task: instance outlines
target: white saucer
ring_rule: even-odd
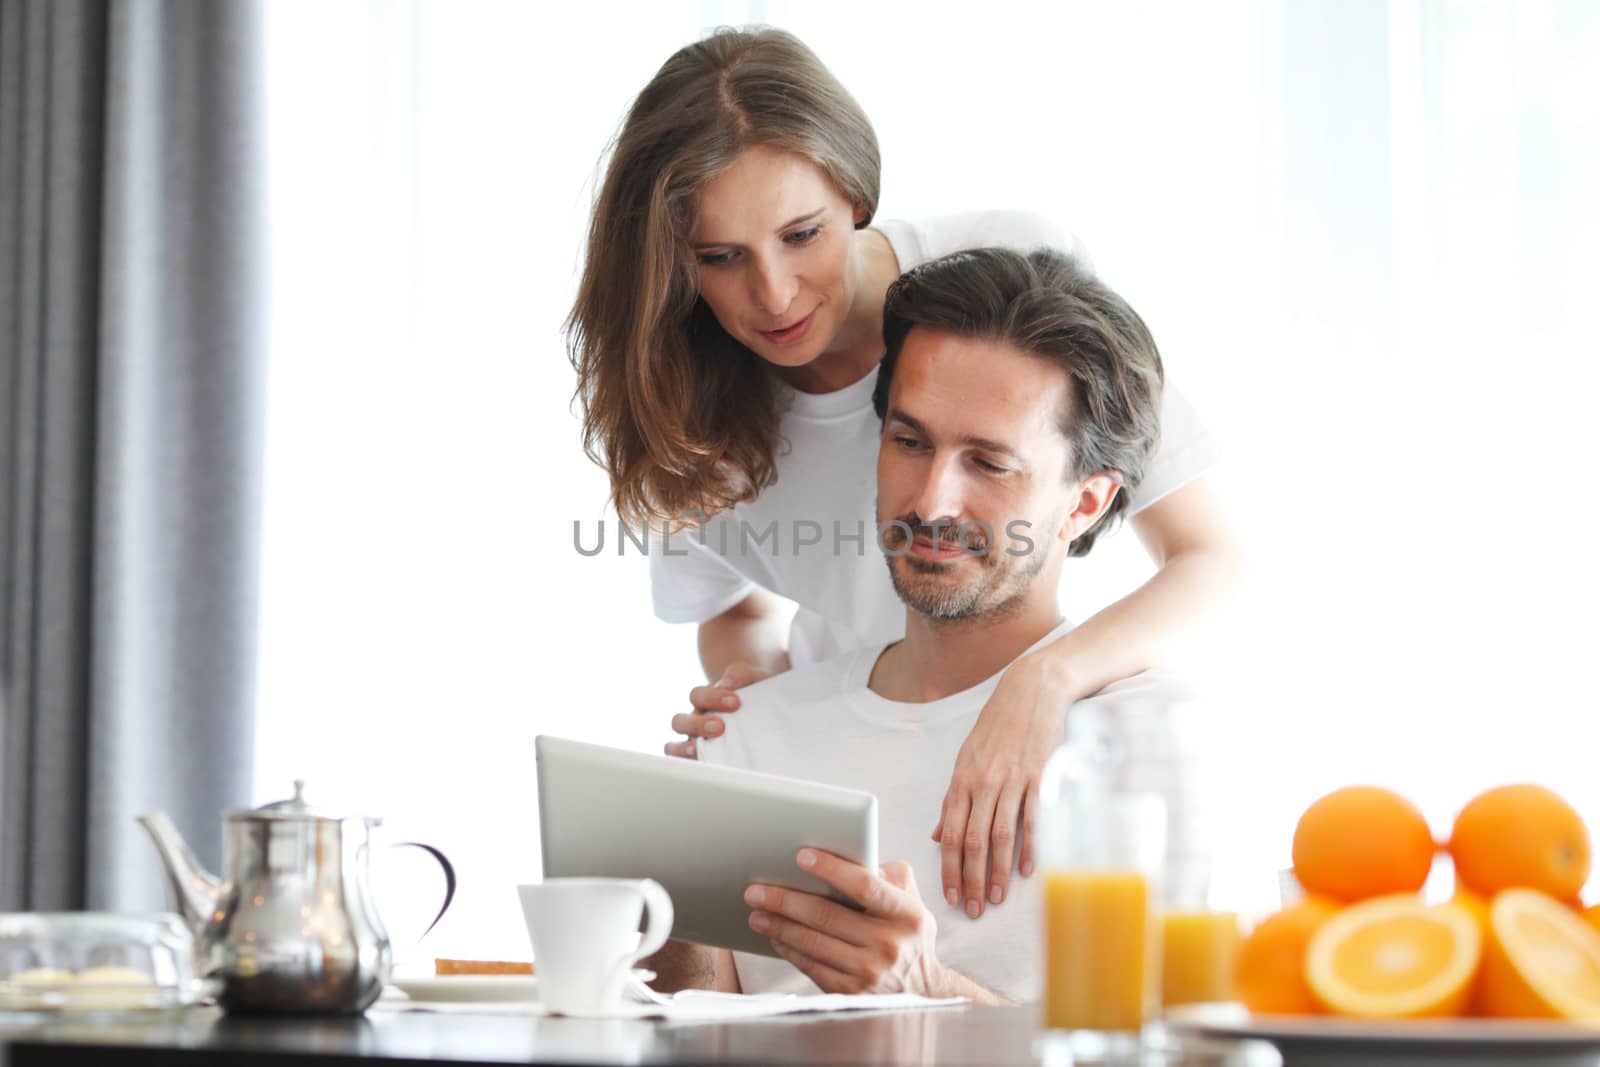
[[[394,977],[390,983],[402,991],[413,1001],[438,1002],[488,1002],[533,1001],[538,999],[537,977],[529,975],[452,975],[421,977]]]

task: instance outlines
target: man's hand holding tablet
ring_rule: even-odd
[[[935,946],[936,920],[919,895],[910,866],[902,861],[890,861],[878,872],[816,849],[801,849],[796,864],[858,902],[865,908],[860,913],[820,896],[772,885],[751,884],[743,898],[752,909],[749,920],[752,930],[771,939],[774,950],[828,993],[911,993],[940,996],[946,984],[945,969],[938,959]]]

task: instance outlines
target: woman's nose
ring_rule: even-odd
[[[753,271],[752,298],[762,311],[775,318],[789,310],[797,291],[796,277],[779,263],[769,262],[764,264],[758,263]],[[790,323],[778,323],[785,326]]]

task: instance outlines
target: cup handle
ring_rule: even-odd
[[[395,844],[391,847],[413,847],[423,850],[438,862],[442,869],[446,880],[445,895],[442,905],[428,926],[418,938],[425,937],[443,917],[453,901],[457,886],[457,877],[453,865],[440,849],[421,842],[409,841]]]
[[[639,948],[619,963],[619,969],[625,974],[633,965],[658,951],[667,942],[674,920],[674,909],[669,895],[659,883],[650,879],[642,879],[637,883],[645,904],[646,925]]]

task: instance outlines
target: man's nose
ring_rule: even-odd
[[[752,284],[752,299],[763,312],[776,318],[789,310],[797,291],[798,286],[796,276],[778,260],[770,258],[764,261],[757,261],[754,266]],[[776,323],[783,326],[793,325],[789,323]]]
[[[957,457],[942,457],[936,454],[925,469],[925,476],[914,504],[917,515],[925,521],[945,518],[953,524],[962,513],[963,504],[961,479]]]

